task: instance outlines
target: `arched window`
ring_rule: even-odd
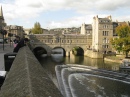
[[[104,38],[103,41],[103,43],[107,43],[107,38]]]

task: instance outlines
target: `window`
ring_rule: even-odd
[[[66,42],[64,41],[66,40],[62,40],[62,43]]]
[[[102,35],[104,36],[104,30]]]
[[[103,31],[103,36],[108,36],[108,32],[110,31]]]
[[[109,39],[107,39],[107,43],[109,43]]]
[[[107,48],[110,46],[106,45],[106,49]]]
[[[109,46],[107,45],[102,45],[102,48],[109,48]]]
[[[107,39],[105,37],[103,40],[103,43],[106,43],[107,41]]]
[[[66,41],[69,43],[69,40]]]

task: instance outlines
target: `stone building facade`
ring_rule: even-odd
[[[106,53],[110,51],[113,51],[112,46],[110,42],[111,38],[113,38],[117,37],[117,35],[115,31],[115,30],[117,26],[126,24],[130,26],[130,22],[129,21],[127,22],[123,21],[125,22],[117,22],[119,21],[114,22],[112,21],[112,17],[110,16],[103,18],[99,18],[98,16],[94,16],[96,17],[93,17],[93,21],[92,25],[90,24],[85,24],[85,23],[81,25],[81,32],[79,33],[86,35],[87,35],[92,39],[88,41],[91,43],[89,44],[93,44],[89,47],[93,47],[91,49],[95,51]]]
[[[111,16],[109,16],[105,18],[100,18],[97,16],[93,18],[93,22],[92,27],[93,27],[93,31],[92,34],[93,32],[92,41],[92,49],[96,49],[94,50],[101,52],[99,51],[105,52],[112,51],[112,46],[110,42],[110,40],[113,36],[113,25]]]
[[[7,25],[5,28],[5,29],[7,32],[7,37],[9,33],[13,34],[13,36],[21,36],[19,37],[23,38],[25,33],[23,29],[23,26],[11,25]]]
[[[87,37],[87,49],[92,49],[92,25],[90,24],[85,24],[85,23],[81,25],[81,29],[80,34],[82,35],[86,35]]]

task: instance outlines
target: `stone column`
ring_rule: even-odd
[[[66,57],[69,57],[70,55],[69,51],[66,51]]]
[[[47,56],[51,56],[51,52],[47,52]]]

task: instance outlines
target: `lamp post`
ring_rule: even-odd
[[[4,32],[3,34],[3,51],[4,49]]]
[[[8,35],[10,38],[10,48],[11,46],[11,37],[14,35],[12,33],[8,33]]]

